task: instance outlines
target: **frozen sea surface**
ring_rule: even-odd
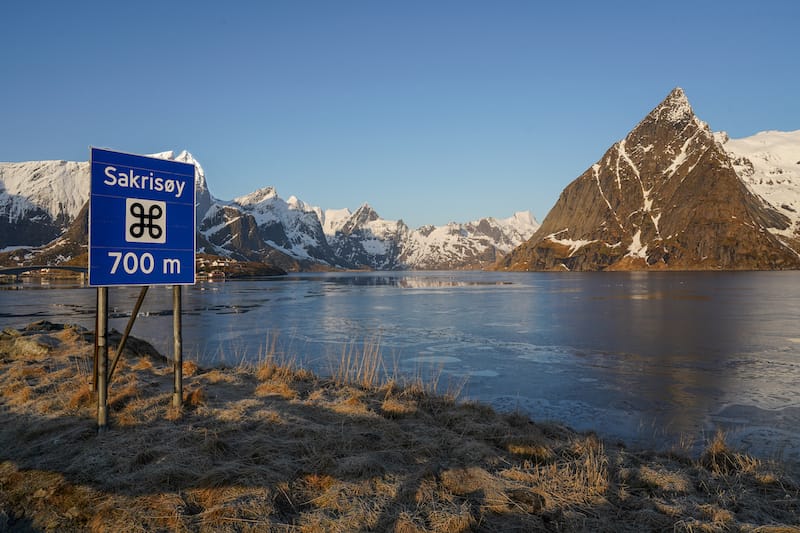
[[[272,347],[322,373],[330,370],[347,350],[379,345],[386,372],[426,376],[461,388],[462,397],[489,402],[499,409],[528,411],[535,419],[562,421],[580,430],[592,430],[632,445],[667,447],[686,442],[704,443],[721,427],[733,442],[761,455],[800,459],[800,272],[696,273],[559,273],[400,272],[294,275],[279,279],[201,283],[184,291],[184,351],[206,364],[234,364],[257,357]],[[73,322],[94,327],[94,289],[26,284],[0,291],[0,327],[19,326],[38,319]],[[152,288],[132,334],[148,339],[167,354],[171,351],[171,291],[163,286]],[[122,287],[110,290],[111,326],[122,331],[139,291]]]

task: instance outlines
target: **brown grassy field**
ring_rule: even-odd
[[[8,330],[0,334],[0,531],[339,531],[450,532],[475,531],[715,531],[800,532],[800,486],[795,465],[770,463],[730,450],[719,435],[701,456],[628,450],[556,424],[534,422],[522,414],[500,414],[481,404],[457,402],[453,394],[441,393],[418,380],[402,384],[381,372],[377,347],[346,352],[331,378],[318,377],[271,352],[256,364],[229,369],[202,369],[185,362],[185,401],[182,410],[171,408],[171,366],[146,343],[132,338],[110,386],[109,430],[98,434],[95,425],[96,404],[90,391],[92,334],[80,328],[38,322],[21,331]]]

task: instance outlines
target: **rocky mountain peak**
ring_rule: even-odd
[[[695,117],[694,112],[688,98],[682,88],[676,86],[668,95],[648,116],[648,118],[652,116],[655,120],[663,120],[674,123],[683,123]]]
[[[565,188],[557,202],[533,237],[502,260],[501,268],[526,270],[685,269],[754,269],[797,268],[800,264],[797,254],[769,232],[767,228],[786,229],[790,220],[747,189],[737,175],[729,158],[706,124],[696,117],[683,90],[677,87],[623,139],[612,146],[601,159]]]
[[[380,218],[378,214],[368,203],[363,203],[352,216],[360,221],[366,222],[378,220]]]
[[[672,90],[665,99],[649,112],[641,122],[634,127],[621,143],[623,148],[632,151],[638,149],[649,158],[656,154],[663,155],[662,159],[674,161],[680,158],[680,154],[686,154],[700,144],[709,147],[716,144],[712,133],[707,124],[697,117],[684,91],[679,87]]]
[[[268,186],[259,189],[247,195],[234,199],[234,202],[243,206],[252,206],[277,198],[277,192],[272,186]]]
[[[207,212],[213,203],[213,199],[208,188],[204,171],[200,164],[190,152],[186,150],[182,150],[176,157],[173,151],[164,152],[165,159],[170,159],[194,165],[195,169],[196,216],[197,220],[201,220]]]
[[[346,223],[342,226],[341,231],[343,234],[348,235],[371,222],[380,221],[380,217],[376,211],[368,204],[364,203],[350,216]]]

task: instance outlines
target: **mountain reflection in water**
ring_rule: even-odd
[[[298,274],[279,279],[200,283],[184,291],[184,351],[205,364],[239,364],[243,359],[256,358],[274,344],[279,353],[322,373],[329,373],[346,348],[379,342],[387,373],[439,376],[440,384],[466,382],[462,396],[489,402],[499,409],[524,409],[536,419],[553,419],[632,444],[666,448],[680,441],[709,439],[718,427],[728,431],[730,440],[753,452],[798,460],[800,450],[800,272],[684,273],[591,273],[361,272],[355,273]],[[42,318],[94,327],[94,290],[51,285],[47,289],[0,290],[0,327],[19,326]],[[168,354],[171,349],[171,290],[158,286],[149,294],[133,332]],[[111,326],[122,331],[139,291],[134,287],[110,290]]]

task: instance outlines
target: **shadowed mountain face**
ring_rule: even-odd
[[[497,264],[497,269],[520,270],[635,270],[654,269],[697,270],[716,269],[791,269],[800,267],[800,256],[769,229],[784,230],[789,227],[789,219],[751,192],[737,175],[728,156],[705,123],[696,117],[683,91],[677,87],[623,139],[612,146],[601,159],[566,187],[536,233]]]

